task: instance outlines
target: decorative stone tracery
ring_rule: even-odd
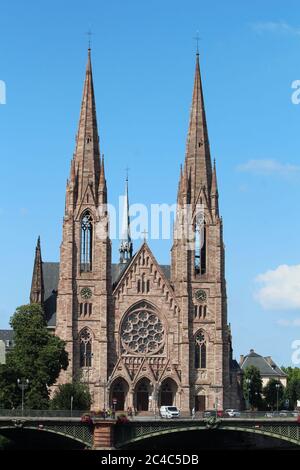
[[[159,353],[163,347],[165,339],[165,330],[162,322],[157,313],[151,305],[146,302],[143,302],[133,307],[126,315],[121,324],[121,343],[123,351],[128,354],[150,355]]]

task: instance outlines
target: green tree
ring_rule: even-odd
[[[21,392],[17,386],[17,378],[29,380],[29,386],[25,393],[25,404],[27,408],[36,409],[43,409],[49,407],[49,389],[55,382],[59,375],[61,369],[66,369],[68,365],[68,356],[65,350],[65,343],[56,336],[50,333],[47,329],[43,311],[39,304],[32,304],[18,307],[11,320],[10,324],[14,332],[14,347],[7,357],[6,364],[1,367],[0,372],[0,407],[13,407],[20,406],[21,400]]]
[[[287,375],[287,381],[288,381],[295,379],[299,379],[300,381],[300,368],[296,367],[286,367],[282,366],[281,368]]]
[[[297,406],[297,401],[300,400],[300,368],[296,367],[282,367],[282,369],[287,375],[287,385],[285,393],[285,398],[290,401],[289,402],[289,406],[292,410],[293,409]]]
[[[263,401],[262,398],[262,381],[259,369],[254,366],[250,366],[245,369],[243,379],[243,391],[245,400],[248,405],[253,409],[261,409]]]
[[[71,406],[71,398],[73,397],[72,404],[73,410],[89,410],[91,405],[91,396],[87,385],[79,382],[72,383],[60,384],[54,394],[52,401],[51,399],[50,408],[58,410],[70,410]]]
[[[286,389],[285,394],[286,399],[289,401],[289,406],[292,410],[293,409],[297,407],[297,403],[300,399],[300,379],[292,379],[288,381]]]
[[[263,390],[264,397],[266,405],[273,410],[277,407],[277,403],[279,408],[281,408],[283,403],[284,395],[284,388],[281,382],[275,379],[270,379],[268,383],[266,385]]]
[[[20,391],[17,385],[18,373],[9,367],[5,363],[0,366],[0,407],[2,408],[11,409],[15,408],[19,405],[20,399]]]

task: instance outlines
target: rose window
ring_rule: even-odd
[[[164,341],[164,327],[158,315],[152,311],[150,306],[143,305],[143,307],[139,308],[133,312],[126,315],[126,316],[122,323],[121,330],[121,339],[123,347],[128,353],[139,354],[152,354],[157,352],[162,348]]]

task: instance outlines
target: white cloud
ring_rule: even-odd
[[[280,265],[274,270],[270,270],[257,276],[255,280],[260,286],[254,295],[255,299],[259,302],[262,307],[267,310],[275,310],[300,309],[300,265],[294,265],[290,266],[286,265]]]
[[[286,327],[299,327],[300,325],[300,318],[296,318],[294,319],[290,319],[292,320],[286,319],[279,319],[276,323],[281,326]]]
[[[277,175],[281,176],[286,177],[293,175],[300,175],[300,166],[287,163],[282,163],[272,159],[254,159],[240,165],[236,167],[238,171],[251,173],[265,175]]]
[[[254,23],[251,25],[255,32],[260,33],[266,33],[264,32],[270,33],[283,34],[296,36],[300,36],[300,27],[293,26],[290,24],[284,21],[272,22],[274,21],[270,21],[266,22],[258,22]]]

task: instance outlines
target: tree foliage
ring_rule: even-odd
[[[278,407],[278,408],[282,408],[283,404],[284,394],[284,388],[281,382],[275,379],[270,379],[264,388],[263,391],[265,402],[268,408],[270,408],[273,410]]]
[[[72,406],[74,410],[89,410],[91,405],[91,396],[87,385],[79,382],[75,382],[73,383],[68,383],[59,385],[50,404],[50,408],[58,410],[70,410],[71,406],[71,397],[73,397]]]
[[[47,329],[43,311],[39,304],[31,304],[18,307],[11,320],[10,324],[14,332],[14,348],[8,353],[6,364],[0,368],[0,406],[12,408],[20,406],[21,400],[21,391],[18,387],[17,382],[18,378],[23,381],[29,379],[29,385],[25,393],[25,404],[27,408],[36,409],[43,409],[48,407],[49,401],[49,389],[55,382],[59,375],[61,369],[66,369],[68,365],[68,356],[65,350],[65,343],[56,336],[52,335]]]
[[[262,381],[259,369],[254,366],[250,366],[245,369],[243,379],[243,391],[246,402],[253,409],[260,409],[262,406]]]
[[[294,368],[290,367],[284,368],[286,367],[282,367],[282,369],[287,375],[287,385],[286,389],[285,394],[286,399],[289,400],[289,407],[293,409],[297,406],[297,401],[299,401],[300,399],[300,368],[296,367]]]

